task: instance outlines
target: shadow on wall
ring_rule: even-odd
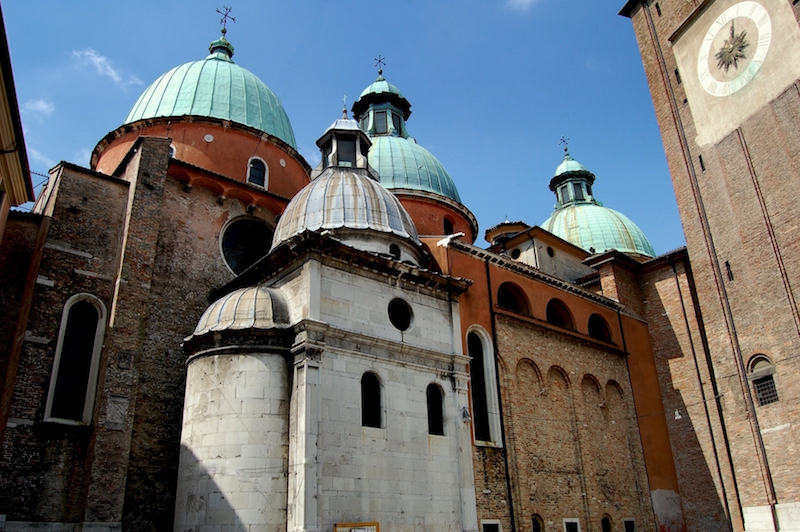
[[[215,471],[205,468],[190,449],[181,444],[181,471],[185,473],[179,485],[176,500],[174,531],[179,532],[247,532],[250,528],[243,523],[232,503],[215,480]],[[263,514],[266,510],[266,504],[262,504],[258,511]]]
[[[684,518],[688,530],[701,530],[709,532],[728,532],[730,528],[724,502],[717,486],[720,476],[720,467],[725,471],[725,466],[717,464],[714,460],[712,433],[720,441],[719,418],[707,378],[700,382],[700,375],[705,375],[705,355],[699,338],[697,325],[692,321],[693,313],[690,300],[684,300],[686,314],[693,331],[688,331],[680,308],[666,309],[660,296],[655,290],[648,296],[647,315],[662,392],[664,407],[678,479]],[[663,489],[652,493],[655,508],[664,497]],[[708,385],[705,402],[701,393],[702,384]],[[724,459],[724,449],[717,449],[720,460]],[[683,339],[676,337],[676,328]],[[681,383],[681,387],[677,389],[674,383]]]

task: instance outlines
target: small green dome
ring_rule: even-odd
[[[359,98],[361,98],[371,94],[383,94],[387,93],[396,95],[403,98],[403,96],[399,89],[394,85],[385,80],[382,75],[381,75],[370,85],[363,90]]]
[[[556,170],[549,186],[556,195],[556,204],[554,212],[541,226],[545,230],[591,253],[602,253],[613,249],[623,253],[651,257],[655,257],[655,253],[651,244],[639,227],[623,214],[603,206],[595,197],[592,190],[595,177],[587,168],[577,161],[565,150],[564,159]]]
[[[655,257],[654,249],[645,235],[637,225],[624,215],[612,209],[592,203],[583,203],[566,206],[556,210],[542,225],[544,229],[567,241],[591,253],[601,253],[614,249],[620,252]]]
[[[248,126],[277,137],[296,149],[296,143],[292,127],[284,109],[275,94],[256,75],[232,62],[233,47],[224,37],[211,43],[209,56],[202,60],[189,62],[171,69],[156,80],[142,93],[125,120],[125,124],[148,118],[191,116],[209,117],[227,120]]]
[[[400,136],[373,136],[368,158],[371,166],[377,171],[382,185],[389,189],[409,189],[433,192],[461,203],[460,195],[450,175],[440,161],[428,150],[416,143],[413,139]]]

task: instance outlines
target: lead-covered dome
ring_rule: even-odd
[[[555,192],[557,201],[555,211],[540,227],[571,243],[591,253],[602,253],[613,249],[620,252],[640,257],[655,257],[654,249],[645,235],[637,225],[623,214],[604,206],[594,198],[592,187],[596,177],[588,169],[565,152],[565,158],[558,167],[550,183],[550,188]]]
[[[391,235],[420,244],[414,224],[410,216],[396,197],[377,182],[365,175],[366,171],[356,168],[331,168],[299,192],[290,202],[277,225],[273,242],[273,249],[288,239],[305,231],[317,231],[339,229],[370,230]]]
[[[186,340],[213,332],[218,332],[230,330],[245,330],[249,329],[264,330],[284,327],[288,325],[290,320],[288,306],[281,293],[277,290],[261,285],[239,289],[224,296],[210,305],[200,319],[192,335]]]
[[[223,37],[211,43],[209,49],[211,53],[205,59],[189,62],[171,69],[157,79],[142,93],[125,120],[125,124],[148,118],[192,116],[208,117],[231,121],[251,127],[280,139],[296,150],[296,143],[292,127],[285,111],[275,94],[256,75],[232,62],[233,46]]]

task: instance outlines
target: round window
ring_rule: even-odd
[[[551,258],[554,257],[555,253],[552,247],[548,246],[547,249],[547,253]]]
[[[390,321],[398,330],[403,331],[407,330],[411,324],[413,315],[411,307],[405,300],[395,298],[391,301],[388,307],[388,312]]]
[[[516,248],[512,250],[511,255],[512,259],[516,260],[520,258],[521,252],[519,248]]]
[[[221,244],[223,256],[229,268],[237,275],[241,273],[267,254],[271,246],[273,231],[265,224],[254,219],[242,219],[230,223],[225,229],[221,240]]]

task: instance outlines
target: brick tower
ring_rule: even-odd
[[[686,464],[686,470],[703,465],[714,474],[718,500],[728,517],[728,530],[800,530],[800,457],[798,453],[800,404],[800,318],[796,293],[800,284],[800,244],[797,237],[800,207],[791,194],[791,183],[798,183],[800,158],[800,4],[786,0],[741,1],[737,0],[629,0],[620,13],[631,18],[643,60],[677,198],[697,290],[696,307],[701,326],[695,339],[698,355],[693,368],[702,378],[704,389],[693,394],[681,391],[687,410],[707,408],[709,438],[701,438],[697,426],[695,432],[706,464]],[[683,502],[687,515],[704,513],[703,498]],[[691,375],[671,374],[674,388]],[[676,461],[685,459],[676,451]]]

